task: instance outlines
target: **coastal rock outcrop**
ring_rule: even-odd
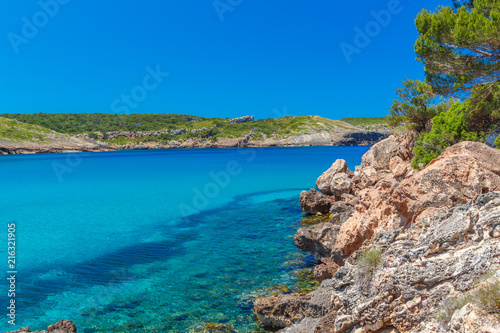
[[[409,161],[401,158],[404,147],[395,145],[395,140],[391,138],[374,146],[374,151],[370,151],[364,156],[361,168],[357,170],[353,178],[353,186],[350,190],[359,201],[350,217],[328,235],[323,235],[321,239],[310,239],[312,243],[321,242],[322,246],[311,246],[311,248],[323,248],[322,253],[341,253],[345,258],[361,246],[364,241],[379,232],[394,230],[401,227],[407,227],[419,219],[439,214],[458,204],[463,204],[476,198],[483,193],[500,190],[500,151],[477,142],[462,142],[447,149],[440,157],[429,164],[424,170],[417,172],[410,167]],[[313,230],[322,226],[313,226]],[[376,167],[380,171],[373,171]],[[367,174],[366,169],[370,170]]]
[[[449,327],[451,332],[496,332],[499,322],[493,315],[478,307],[472,296],[480,286],[494,283],[500,279],[500,232],[494,233],[500,226],[500,192],[492,192],[478,197],[474,202],[458,205],[438,216],[419,220],[408,229],[402,228],[379,233],[367,242],[336,271],[331,279],[324,280],[318,289],[307,295],[287,295],[257,300],[255,307],[259,319],[263,325],[286,329],[281,332],[347,332],[351,333],[370,332],[381,332],[385,329],[397,332],[437,332],[442,327]],[[374,249],[380,249],[378,261],[367,268],[361,264],[367,252]],[[461,299],[465,299],[464,305],[469,302],[464,311],[462,306],[452,307]],[[485,282],[481,282],[481,276],[492,276]]]
[[[323,194],[314,189],[309,190],[311,191],[303,191],[300,196],[301,209],[305,212],[312,214],[320,213],[325,214],[329,212],[334,200],[333,198]]]
[[[47,330],[33,332],[33,333],[77,333],[76,325],[72,322],[68,320],[63,319],[57,323],[49,326]],[[29,327],[25,327],[15,331],[10,331],[5,333],[30,333],[33,331],[31,331]]]
[[[343,161],[338,159],[315,183],[324,196],[331,198],[330,212],[333,216],[330,221],[299,229],[294,238],[295,245],[303,251],[310,252],[319,263],[315,270],[315,278],[322,283],[317,290],[307,295],[284,295],[256,302],[255,310],[262,325],[280,328],[289,333],[308,332],[347,332],[351,333],[374,332],[437,332],[445,326],[452,332],[496,332],[498,321],[472,301],[461,313],[459,308],[448,309],[457,297],[461,299],[478,288],[478,278],[487,273],[495,272],[500,286],[500,172],[500,150],[475,142],[463,142],[450,147],[424,169],[417,172],[410,165],[415,135],[411,132],[399,137],[392,136],[374,146],[363,158],[362,163],[352,175]],[[339,174],[344,174],[351,180],[349,188],[338,196],[332,188],[332,179]]]
[[[316,186],[322,193],[330,195],[334,195],[338,197],[345,193],[347,193],[351,187],[351,180],[353,173],[348,169],[346,161],[342,159],[339,159],[332,164],[332,166],[319,177],[316,182]]]

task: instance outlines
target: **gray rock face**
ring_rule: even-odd
[[[310,252],[316,260],[320,260],[325,257],[330,257],[336,240],[335,236],[340,228],[339,225],[331,223],[322,223],[306,228],[300,228],[294,237],[294,244],[300,249],[305,252]]]
[[[385,327],[403,332],[436,332],[440,325],[435,319],[443,307],[444,302],[455,299],[466,292],[475,288],[478,278],[487,272],[496,271],[500,278],[500,233],[494,233],[500,226],[500,192],[492,192],[480,196],[475,202],[456,206],[437,217],[421,219],[407,230],[403,228],[378,234],[368,241],[339,268],[331,279],[323,281],[321,286],[309,295],[288,295],[258,301],[265,307],[255,306],[260,322],[284,328],[289,327],[282,332],[378,332]],[[470,306],[465,310],[457,310],[450,323],[451,333],[498,332],[498,320]],[[361,278],[358,263],[362,253],[371,248],[382,249],[381,264],[374,267],[371,276]]]
[[[288,141],[290,145],[307,145],[314,146],[331,145],[332,141],[330,133],[326,131],[321,131],[323,132],[308,134],[302,134],[288,138],[286,141]]]
[[[355,132],[353,133],[345,133],[339,141],[335,142],[335,145],[342,146],[373,145],[388,137],[388,134],[384,133],[376,132]]]
[[[303,191],[300,195],[300,201],[301,209],[305,212],[310,214],[314,214],[319,213],[324,214],[328,213],[332,204],[334,200],[330,197],[323,194],[312,188],[309,192]]]
[[[248,116],[244,116],[232,119],[228,121],[229,123],[236,124],[248,122],[254,121],[254,116],[252,115],[246,115]]]
[[[326,287],[306,295],[294,294],[265,298],[257,299],[254,304],[259,321],[265,327],[283,327],[290,326],[305,318],[319,318],[326,315],[332,309],[332,305],[330,301],[332,291],[332,287]]]
[[[465,305],[462,309],[456,311],[453,315],[452,319],[450,323],[450,333],[475,333],[479,332],[484,333],[495,333],[500,332],[500,323],[494,318],[490,318],[486,317],[482,311],[475,306],[469,303]]]

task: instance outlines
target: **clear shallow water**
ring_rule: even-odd
[[[0,158],[0,215],[7,235],[7,223],[14,221],[17,226],[17,326],[11,327],[4,318],[0,324],[1,331],[29,325],[33,329],[41,329],[63,318],[74,320],[80,332],[187,332],[207,322],[230,324],[240,332],[249,332],[256,328],[252,313],[252,302],[261,289],[287,284],[292,291],[297,282],[296,271],[308,265],[308,258],[293,246],[293,235],[300,224],[301,213],[298,201],[299,191],[312,187],[315,179],[338,158],[345,158],[352,170],[369,147],[308,147],[302,148],[229,149],[134,151],[76,154],[6,156]],[[2,303],[6,304],[7,283],[3,283]],[[0,243],[5,249],[7,245],[4,237]]]

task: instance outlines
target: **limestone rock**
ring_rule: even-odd
[[[377,233],[348,258],[343,266],[337,269],[331,279],[324,280],[318,289],[307,295],[288,295],[256,301],[255,309],[260,321],[267,326],[286,328],[283,332],[336,332],[357,333],[380,332],[385,328],[390,332],[428,333],[439,332],[440,326],[435,319],[444,304],[475,288],[479,277],[486,272],[497,271],[495,277],[500,277],[500,238],[491,237],[492,233],[500,224],[500,191],[481,195],[474,201],[445,210],[438,216],[421,219],[408,227]],[[448,326],[453,333],[499,332],[499,321],[490,315],[486,315],[472,305],[454,313]],[[381,264],[376,266],[368,279],[359,277],[358,261],[363,252],[372,248],[382,249]]]
[[[381,141],[373,146],[363,157],[361,167],[363,168],[370,166],[377,170],[390,170],[390,162],[392,158],[398,156],[404,161],[408,161],[412,159],[413,155],[412,151],[415,144],[415,140],[416,132],[410,131],[403,136],[397,137],[393,135],[386,139]]]
[[[363,189],[357,188],[353,193],[358,197],[359,201],[352,216],[343,223],[334,233],[326,234],[317,239],[322,245],[311,244],[310,248],[315,249],[321,248],[323,253],[339,252],[346,257],[355,251],[368,239],[378,232],[395,230],[401,227],[407,227],[421,219],[431,218],[459,204],[463,204],[476,198],[483,193],[500,190],[500,150],[492,148],[478,142],[462,142],[447,149],[443,154],[424,169],[400,181],[392,173],[378,172],[373,175],[380,180],[371,186]],[[358,171],[358,175],[367,170],[375,172],[373,167],[369,166]],[[394,156],[391,160],[400,162],[398,158]]]
[[[359,202],[355,201],[349,201],[349,199],[345,199],[342,201],[334,202],[331,207],[330,211],[333,215],[331,219],[327,222],[340,224],[343,223],[351,217],[354,212],[354,206]]]
[[[300,249],[305,252],[310,252],[316,260],[320,260],[326,257],[331,257],[338,265],[343,266],[343,259],[339,254],[332,251],[336,240],[336,236],[340,228],[339,225],[327,222],[328,223],[321,223],[308,227],[300,228],[294,236],[294,244]]]
[[[318,265],[314,268],[314,273],[315,279],[319,282],[321,282],[327,279],[331,279],[340,266],[331,258],[322,258],[321,260],[322,264]]]
[[[500,332],[500,323],[497,318],[491,315],[487,315],[475,306],[469,303],[465,305],[462,309],[457,310],[453,315],[450,324],[450,332],[455,333],[475,333],[479,332],[484,333],[495,333]]]
[[[352,172],[349,171],[346,161],[342,159],[337,159],[332,165],[332,166],[319,177],[316,182],[316,187],[323,193],[328,195],[332,195],[333,193],[331,189],[333,177],[339,174],[345,174],[352,175]]]
[[[330,300],[332,288],[325,287],[320,290],[314,291],[306,295],[296,294],[282,295],[275,297],[257,299],[254,303],[254,307],[259,321],[264,327],[273,328],[282,328],[293,325],[304,318],[318,318],[327,314],[333,307]]]
[[[246,116],[244,116],[232,119],[228,121],[229,123],[233,124],[237,124],[254,121],[254,116],[250,115]]]
[[[328,213],[334,201],[334,199],[319,192],[315,189],[311,189],[309,192],[303,191],[300,195],[300,201],[301,209],[305,212],[311,214],[321,213],[324,214]]]
[[[406,174],[406,173],[411,167],[410,163],[405,163],[405,161],[403,161],[401,157],[397,156],[394,157],[390,159],[390,168],[395,178],[396,177],[400,177]]]

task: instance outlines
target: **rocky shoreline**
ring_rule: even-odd
[[[392,136],[373,146],[363,157],[361,165],[353,172],[348,169],[344,160],[337,160],[316,182],[316,188],[301,194],[301,208],[307,213],[324,215],[329,221],[299,229],[294,238],[295,245],[303,251],[310,252],[319,263],[313,274],[322,286],[308,294],[289,294],[258,299],[254,302],[255,313],[262,326],[285,333],[334,332],[363,333],[368,332],[459,332],[463,333],[500,332],[500,323],[495,310],[484,306],[486,298],[496,290],[497,302],[500,297],[500,151],[478,142],[462,142],[447,149],[442,155],[420,171],[412,169],[411,164],[415,133],[410,132],[402,136]]]
[[[216,141],[204,139],[172,140],[167,143],[151,142],[145,142],[138,144],[126,144],[122,145],[114,144],[110,144],[92,139],[87,136],[80,136],[73,138],[76,143],[71,142],[55,143],[0,142],[0,155],[17,154],[84,152],[127,150],[167,149],[214,148],[265,147],[290,147],[313,146],[361,146],[372,145],[387,137],[388,133],[368,132],[345,133],[341,135],[327,132],[323,132],[297,135],[286,139],[272,139],[256,140],[250,135],[246,137],[225,139],[220,139]],[[138,136],[130,132],[123,133],[113,132],[113,138],[122,136],[135,138]]]

